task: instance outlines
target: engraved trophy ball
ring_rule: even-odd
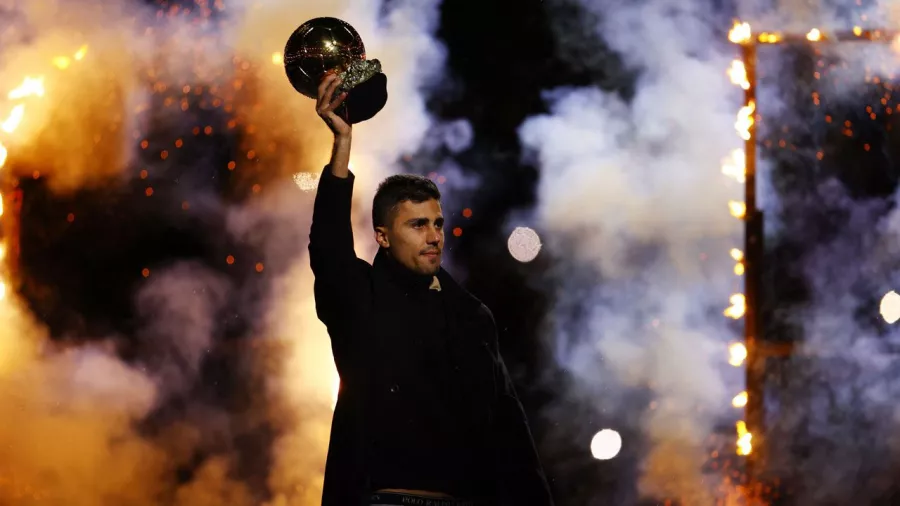
[[[347,92],[347,96],[336,112],[351,124],[362,122],[375,116],[387,102],[387,79],[377,59],[367,60],[365,46],[359,34],[351,25],[340,19],[328,17],[310,19],[298,27],[289,38],[285,47],[283,60],[289,81],[298,92],[316,100],[318,85],[328,72],[338,73],[342,81],[335,94]]]

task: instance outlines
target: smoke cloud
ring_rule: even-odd
[[[350,22],[363,36],[369,58],[378,58],[386,70],[391,101],[377,117],[357,126],[352,167],[357,176],[355,214],[358,254],[367,259],[375,252],[365,225],[374,185],[394,171],[397,158],[416,151],[433,125],[422,99],[444,69],[444,49],[434,40],[438,1],[291,2],[287,1],[145,2],[124,0],[70,2],[43,0],[1,3],[0,85],[4,97],[27,77],[43,77],[41,92],[0,102],[0,122],[22,105],[21,123],[0,133],[8,157],[0,172],[7,180],[41,178],[60,197],[87,191],[114,192],[147,179],[146,198],[161,203],[153,216],[177,225],[205,223],[204,236],[218,248],[238,243],[250,260],[236,253],[228,263],[251,274],[238,276],[199,261],[179,260],[149,269],[131,296],[139,323],[135,335],[73,335],[55,341],[14,292],[15,264],[3,274],[5,295],[0,302],[0,444],[5,449],[0,470],[0,503],[99,505],[209,504],[297,506],[319,503],[336,378],[327,333],[315,316],[311,274],[304,254],[314,193],[298,188],[294,181],[314,181],[330,155],[330,133],[315,115],[313,102],[293,91],[277,58],[291,32],[302,22],[316,16],[335,16]],[[205,142],[230,143],[235,187],[253,198],[225,199],[208,184],[230,160],[189,147]],[[214,367],[228,367],[227,378],[249,394],[237,400],[222,399],[226,386],[207,383]],[[465,125],[444,127],[446,143],[455,149],[469,141]]]
[[[572,29],[572,20],[560,18],[556,34],[562,51],[603,40],[638,77],[631,96],[595,87],[552,89],[545,94],[548,113],[528,119],[520,128],[520,140],[542,172],[534,221],[556,263],[554,301],[547,337],[559,365],[576,379],[566,398],[592,399],[596,410],[584,419],[629,420],[638,412],[641,441],[624,441],[641,460],[638,496],[676,499],[685,504],[711,504],[722,498],[721,479],[702,472],[712,450],[734,453],[734,422],[744,415],[728,401],[743,388],[742,370],[727,366],[727,342],[740,338],[740,327],[722,315],[730,293],[742,291],[742,279],[733,275],[728,249],[742,246],[742,224],[728,214],[728,200],[743,200],[742,187],[721,173],[722,159],[741,143],[733,125],[742,100],[741,91],[726,79],[726,69],[738,53],[725,37],[734,16],[760,30],[851,29],[855,24],[868,28],[896,10],[891,2],[872,3],[865,11],[850,11],[819,2],[742,3],[738,15],[717,11],[711,3],[658,0],[647,2],[556,2],[554,6],[578,7],[580,29]],[[891,202],[857,203],[834,181],[824,183],[801,205],[760,196],[769,210],[789,209],[795,218],[814,206],[842,216],[824,241],[819,237],[798,263],[813,295],[795,317],[803,322],[805,341],[792,360],[780,365],[788,386],[769,401],[773,443],[784,457],[773,464],[774,470],[799,481],[798,504],[843,504],[877,498],[890,484],[888,471],[896,460],[896,411],[891,405],[897,380],[887,372],[897,359],[889,351],[896,333],[858,315],[877,312],[877,299],[893,286],[882,274],[894,270],[886,252],[896,250],[896,213],[879,220]],[[888,76],[895,62],[880,48],[855,59],[825,51],[843,66],[832,93],[847,99],[872,75]],[[792,83],[772,78],[782,62],[774,51],[766,52],[776,63],[759,63],[776,94],[760,92],[765,129],[810,123],[787,109],[784,97]],[[781,222],[779,232],[815,238],[808,222],[799,218],[789,231]],[[596,73],[612,78],[622,71],[603,58],[579,63],[597,65]],[[866,430],[874,430],[881,442],[858,442]],[[814,453],[800,460],[790,456],[788,449]],[[771,191],[772,182],[762,181],[760,188]],[[877,453],[876,464],[865,459]],[[591,434],[583,434],[585,449]]]

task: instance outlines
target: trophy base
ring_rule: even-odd
[[[376,73],[370,78],[352,88],[339,108],[336,112],[352,125],[372,118],[385,106],[387,99],[387,79],[384,73]]]

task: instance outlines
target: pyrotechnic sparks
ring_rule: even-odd
[[[751,28],[748,23],[744,22],[735,21],[733,28],[729,32],[729,39],[731,42],[739,44],[748,42],[752,36]]]
[[[746,203],[732,200],[728,202],[729,210],[732,216],[739,219],[743,219],[746,214]]]
[[[751,100],[748,104],[742,107],[738,113],[736,121],[734,125],[740,136],[745,141],[750,139],[750,131],[755,121],[753,114],[755,110],[755,101]]]
[[[744,314],[746,310],[745,296],[739,292],[731,296],[729,300],[731,305],[724,311],[724,315],[734,319],[740,319]]]
[[[8,134],[13,133],[19,126],[24,118],[25,108],[24,104],[17,104],[12,110],[8,116],[0,125],[0,130]]]
[[[748,394],[745,390],[737,395],[732,399],[732,406],[739,408],[745,407],[747,403],[748,399]]]
[[[749,89],[750,85],[748,80],[745,66],[743,61],[736,59],[732,61],[731,66],[727,72],[732,83],[736,84],[745,90]]]
[[[752,438],[752,434],[747,429],[745,421],[737,421],[736,426],[738,436],[737,445],[737,454],[746,456],[750,454],[752,450],[752,446],[751,442]]]
[[[722,160],[722,173],[732,178],[737,182],[742,184],[746,182],[746,157],[743,149],[738,148],[732,151],[729,156]]]

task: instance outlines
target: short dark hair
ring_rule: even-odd
[[[409,201],[416,203],[424,202],[432,199],[440,201],[441,194],[434,182],[423,176],[412,174],[400,174],[390,176],[382,181],[378,187],[373,201],[372,212],[373,227],[388,226],[391,219],[391,215],[402,202]]]

